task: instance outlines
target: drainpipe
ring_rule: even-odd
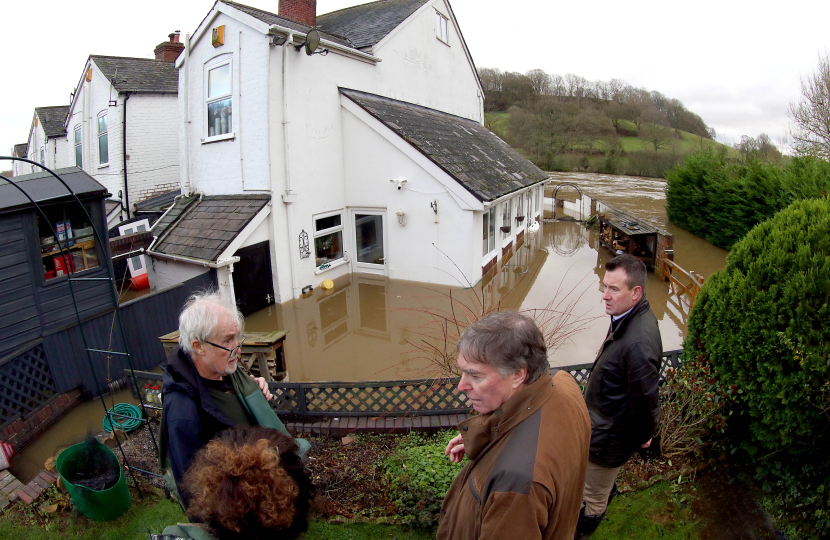
[[[125,92],[123,104],[122,146],[124,169],[124,189],[126,208],[127,219],[130,219],[130,209],[128,183],[128,174],[127,133],[127,102],[130,96],[130,92]]]
[[[189,173],[189,156],[190,136],[189,92],[188,76],[189,66],[189,55],[191,46],[190,39],[190,34],[186,32],[185,39],[185,54],[184,63],[182,67],[183,73],[183,101],[184,115],[183,128],[184,138],[183,142],[184,158],[184,167],[182,181],[182,196],[189,196],[191,192],[191,187]]]
[[[298,298],[297,269],[296,253],[293,247],[294,232],[293,205],[298,196],[291,191],[289,132],[288,128],[289,120],[289,69],[288,62],[289,56],[288,51],[293,42],[294,36],[293,32],[288,32],[287,40],[283,47],[283,122],[285,177],[285,192],[281,197],[286,206],[287,228],[289,237],[288,242],[291,271],[292,298]]]

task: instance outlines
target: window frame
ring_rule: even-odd
[[[511,198],[502,204],[502,227],[508,227],[511,229],[506,232],[502,231],[503,238],[507,238],[511,236],[513,231],[512,222],[512,207],[513,203]]]
[[[41,146],[40,151],[40,164],[43,166],[45,166],[45,150],[44,146]]]
[[[496,235],[495,230],[496,206],[494,205],[484,211],[482,216],[483,236],[482,240],[485,240],[484,235],[486,233],[486,239],[487,243],[486,248],[483,244],[483,256],[487,256],[496,250]]]
[[[108,110],[104,110],[97,115],[96,126],[97,135],[98,157],[99,160],[98,167],[105,167],[109,166],[109,156],[108,133]],[[107,161],[103,162],[101,160],[101,138],[102,136],[106,137],[106,149]],[[100,123],[102,118],[105,118],[106,128],[102,134],[101,127]]]
[[[343,208],[338,210],[312,215],[312,244],[314,248],[315,263],[315,267],[319,270],[321,266],[328,264],[330,267],[337,263],[346,260],[346,252],[344,248],[345,213]],[[340,233],[340,241],[342,257],[318,264],[316,240],[319,238]],[[335,216],[340,216],[340,224],[333,227],[326,228],[319,231],[317,229],[317,221],[328,218]]]
[[[73,129],[73,143],[75,162],[75,166],[83,169],[83,147],[82,128],[82,124],[77,124]],[[78,155],[80,150],[80,156]],[[80,164],[79,161],[79,156],[80,158]]]
[[[217,58],[214,58],[205,63],[203,75],[204,87],[204,95],[203,97],[204,109],[203,117],[204,121],[204,143],[235,138],[235,133],[233,128],[234,108],[234,80],[233,57],[224,55]],[[230,99],[231,118],[227,133],[210,135],[209,114],[209,108],[210,104]],[[228,93],[224,93],[213,97],[209,97],[209,80],[210,72],[223,66],[228,64],[229,76],[229,86]]]
[[[436,16],[436,38],[440,41],[448,46],[450,45],[449,38],[449,18],[438,10],[435,10]]]

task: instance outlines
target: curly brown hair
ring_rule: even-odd
[[[298,446],[292,438],[274,429],[258,427],[234,427],[221,432],[196,454],[193,464],[185,475],[184,484],[191,497],[188,515],[192,521],[207,524],[220,539],[294,539],[307,529],[307,515],[313,494],[313,487],[309,475],[296,453]]]

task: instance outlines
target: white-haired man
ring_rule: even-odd
[[[244,320],[240,312],[217,292],[207,292],[191,295],[179,316],[179,346],[170,353],[164,366],[163,412],[160,442],[160,459],[167,485],[186,509],[189,496],[181,487],[183,478],[198,451],[220,431],[236,425],[274,428],[288,434],[287,430],[267,402],[272,397],[263,378],[255,379],[237,370],[238,354],[244,340],[242,333]],[[297,439],[300,454],[304,459],[310,446],[306,440]]]

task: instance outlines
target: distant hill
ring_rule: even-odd
[[[537,70],[522,74],[482,68],[479,73],[485,92],[485,125],[543,169],[550,170],[573,170],[660,177],[691,151],[708,147],[732,153],[736,150],[714,141],[715,132],[696,114],[688,110],[679,100],[666,97],[658,92],[633,87],[621,80],[591,81],[572,74],[561,76]]]

